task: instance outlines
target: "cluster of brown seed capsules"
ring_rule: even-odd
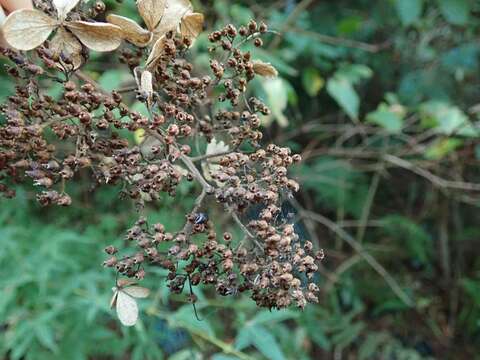
[[[199,74],[185,56],[189,42],[171,33],[167,35],[162,54],[149,66],[152,76],[152,94],[139,89],[138,93],[105,92],[89,82],[83,84],[57,76],[58,71],[71,76],[69,70],[58,66],[59,62],[69,65],[69,58],[60,59],[45,46],[38,48],[33,61],[10,49],[2,52],[15,63],[7,72],[23,84],[1,109],[7,120],[0,128],[0,190],[8,196],[15,195],[9,184],[30,178],[42,190],[37,197],[41,204],[71,205],[72,200],[65,191],[67,181],[73,180],[79,171],[88,171],[97,184],[123,184],[122,194],[134,199],[138,204],[159,199],[165,193],[176,197],[176,189],[183,179],[198,181],[207,197],[213,198],[240,222],[246,239],[233,239],[229,232],[217,237],[212,220],[203,219],[197,211],[187,214],[184,229],[168,233],[160,223],[151,227],[142,218],[128,231],[127,238],[136,248],[136,252],[120,258],[115,247],[105,249],[111,256],[104,264],[129,277],[144,278],[147,265],[167,268],[170,288],[179,293],[187,283],[212,285],[220,295],[228,295],[248,291],[260,307],[279,308],[294,303],[301,307],[316,301],[318,289],[312,280],[322,253],[314,254],[312,243],[300,241],[292,225],[278,220],[281,202],[300,187],[298,183],[287,176],[288,168],[301,159],[287,148],[262,144],[261,117],[271,112],[259,98],[245,98],[247,85],[256,75],[258,70],[250,52],[243,52],[240,47],[246,41],[253,41],[255,46],[263,46],[260,36],[268,31],[266,25],[252,21],[237,30],[232,24],[208,37],[215,44],[210,65],[211,75]],[[214,160],[219,168],[210,172],[212,181],[204,179],[191,154],[194,140],[203,138],[210,143],[214,138],[225,140],[233,151]],[[61,95],[57,100],[42,92],[39,79],[64,83]],[[259,217],[243,225],[239,218],[252,206],[262,206]],[[122,58],[132,67],[140,62],[142,51],[123,51]],[[122,135],[119,130],[144,131],[143,141],[137,145]],[[149,116],[131,110],[126,104],[136,100],[145,103]],[[240,147],[246,143],[253,145],[253,152],[243,152]],[[218,110],[218,102],[225,102],[228,109]],[[188,264],[180,269],[177,264],[181,261]]]

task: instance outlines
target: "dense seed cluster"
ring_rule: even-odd
[[[156,44],[145,65],[146,53],[131,43],[118,52],[120,61],[126,64],[137,80],[136,88],[107,93],[76,70],[69,56],[52,50],[47,42],[28,57],[16,51],[3,49],[1,53],[13,62],[6,70],[18,83],[16,91],[1,108],[6,120],[0,127],[0,190],[7,197],[14,196],[14,184],[31,180],[40,190],[36,198],[43,205],[70,205],[72,200],[66,191],[67,185],[81,171],[91,174],[95,185],[122,185],[121,195],[132,199],[141,207],[166,195],[176,196],[176,188],[183,181],[196,181],[201,192],[182,229],[170,229],[167,223],[151,225],[142,217],[126,234],[126,247],[136,249],[127,255],[112,246],[105,248],[110,257],[103,264],[126,276],[143,279],[152,265],[167,269],[169,286],[172,292],[181,292],[185,285],[211,284],[223,296],[248,291],[259,306],[279,309],[293,303],[302,308],[309,302],[317,302],[318,289],[313,280],[323,253],[314,251],[312,243],[300,240],[293,226],[279,215],[282,202],[299,190],[299,184],[288,176],[288,168],[302,159],[288,148],[262,144],[261,117],[271,112],[259,98],[246,98],[247,84],[257,76],[276,76],[276,71],[271,65],[253,60],[250,52],[242,50],[242,45],[250,41],[257,47],[262,46],[261,36],[269,31],[267,26],[253,21],[237,29],[231,24],[209,35],[211,60],[209,74],[200,74],[187,57],[193,39],[170,32]],[[213,223],[201,210],[206,200],[214,201],[231,215],[232,221],[244,231],[244,239],[236,239],[228,232],[218,236]],[[211,144],[221,140],[225,145],[223,151],[194,154],[191,147],[202,139]],[[63,85],[59,99],[46,95],[43,87],[53,80]],[[128,106],[137,100],[145,105],[148,115],[132,111]],[[244,222],[246,211],[260,207],[259,218]],[[129,141],[124,132],[142,135],[140,144]],[[90,13],[104,11],[97,1]]]

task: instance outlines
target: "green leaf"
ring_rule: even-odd
[[[305,188],[310,190],[317,194],[314,198],[317,203],[335,210],[340,209],[358,218],[362,211],[368,191],[368,182],[366,176],[361,172],[356,170],[349,162],[325,156],[320,158],[311,165],[304,165],[299,168],[299,176]]]
[[[368,66],[361,64],[345,64],[340,67],[340,69],[334,74],[346,78],[354,85],[358,83],[362,80],[370,78],[373,74],[372,70]]]
[[[218,354],[214,354],[212,358],[212,360],[238,360],[238,357],[230,356],[231,355]]]
[[[358,338],[366,325],[362,322],[352,324],[333,336],[331,341],[336,345],[341,348],[345,348],[353,342]]]
[[[475,151],[474,149],[475,154],[475,158],[478,160],[480,160],[480,144],[479,144],[475,146]]]
[[[305,90],[309,96],[314,97],[318,94],[323,87],[325,83],[325,81],[322,77],[317,69],[312,67],[308,67],[302,74],[302,83]]]
[[[244,349],[252,344],[252,341],[253,335],[251,331],[251,326],[244,326],[240,331],[237,336],[235,340],[235,349],[240,350]]]
[[[340,106],[352,120],[358,119],[359,105],[359,98],[351,82],[345,77],[336,75],[328,80],[327,85],[327,90],[329,94],[333,97]]]
[[[423,0],[395,0],[395,7],[402,23],[405,26],[411,25],[411,24],[416,22],[421,14],[423,9]]]
[[[99,77],[98,82],[100,84],[101,88],[107,91],[111,91],[119,88],[125,76],[125,72],[118,70],[109,70],[105,72]]]
[[[401,133],[403,126],[403,119],[401,115],[397,112],[393,111],[390,107],[385,104],[381,104],[376,111],[372,112],[367,115],[367,121],[374,123],[382,127],[386,130],[391,133]]]
[[[273,310],[271,311],[267,310],[263,310],[258,313],[251,321],[252,324],[264,324],[266,323],[271,324],[271,323],[283,321],[288,319],[297,318],[300,314],[291,310]]]
[[[442,13],[446,20],[452,24],[457,25],[465,25],[469,19],[470,9],[470,0],[438,0],[439,2],[440,9]]]
[[[444,102],[433,101],[422,104],[420,108],[420,113],[422,117],[422,125],[433,128],[439,133],[447,135],[461,135],[469,137],[475,137],[479,135],[479,131],[472,126],[466,114],[462,110],[457,107]]]
[[[423,263],[427,262],[433,253],[433,243],[430,235],[424,230],[422,226],[418,224],[406,217],[398,215],[390,215],[382,218],[382,230],[391,237],[397,241],[398,245],[407,250],[409,258],[413,257]]]
[[[268,330],[261,326],[257,326],[249,327],[253,335],[252,341],[255,346],[267,359],[272,360],[284,360],[285,357],[280,347],[275,338]]]
[[[279,77],[271,79],[263,79],[262,82],[263,89],[267,96],[266,102],[271,110],[271,115],[265,116],[262,117],[262,123],[265,127],[271,124],[272,120],[276,120],[280,127],[286,127],[289,123],[288,119],[283,112],[287,108],[288,102],[289,89],[289,85],[286,80]]]
[[[57,352],[58,348],[55,342],[53,330],[52,328],[48,326],[44,323],[37,323],[35,326],[35,332],[37,340],[45,347],[52,351],[53,352]]]
[[[428,147],[425,153],[425,158],[433,160],[439,160],[443,158],[454,151],[459,147],[463,145],[463,140],[456,138],[448,138],[444,139],[440,139],[436,141]]]
[[[179,326],[194,332],[200,331],[212,337],[216,337],[210,324],[207,320],[199,321],[194,316],[192,307],[189,305],[185,305],[179,309],[168,319],[169,323],[173,326]]]
[[[366,360],[370,359],[375,358],[375,354],[378,354],[378,350],[382,344],[388,341],[388,334],[382,333],[372,333],[368,335],[366,339],[360,347],[359,350],[359,360]]]

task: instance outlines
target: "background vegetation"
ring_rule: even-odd
[[[306,158],[295,174],[304,187],[295,207],[286,210],[296,215],[302,234],[324,248],[327,256],[318,282],[322,290],[321,303],[302,312],[293,309],[281,312],[257,310],[253,302],[241,297],[215,298],[205,288],[197,304],[203,321],[197,321],[184,297],[170,297],[160,274],[145,285],[159,290],[143,303],[142,320],[134,329],[121,328],[108,306],[115,274],[101,269],[104,245],[121,243],[124,230],[134,222],[134,208],[117,199],[118,189],[89,189],[87,173],[70,192],[75,194],[74,207],[39,209],[30,188],[19,189],[17,199],[0,201],[0,356],[6,359],[250,359],[479,359],[480,311],[480,263],[477,254],[480,243],[480,215],[479,52],[480,5],[472,0],[438,0],[240,1],[196,1],[196,8],[207,14],[209,28],[231,22],[239,26],[251,18],[264,19],[283,36],[271,38],[263,49],[254,49],[258,57],[277,66],[281,78],[258,82],[254,90],[275,110],[264,122],[266,139],[289,145]],[[88,71],[108,90],[131,80],[122,66],[110,57],[95,54]],[[167,198],[160,206],[148,209],[148,217],[179,227],[193,200],[188,186],[183,187],[179,202]],[[106,1],[109,8],[135,17],[134,1]],[[206,65],[208,40],[200,38],[193,55],[198,66]],[[13,86],[2,72],[0,96],[9,96]]]

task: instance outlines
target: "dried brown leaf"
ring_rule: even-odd
[[[253,63],[253,69],[255,73],[261,76],[268,77],[274,77],[278,76],[278,71],[270,63],[266,63],[260,60],[255,60],[251,63]]]
[[[175,31],[178,27],[181,22],[182,18],[186,15],[192,12],[193,8],[189,0],[166,0],[165,11],[161,21],[154,31],[154,38],[157,39],[165,34],[170,31]]]
[[[60,20],[64,20],[69,12],[78,4],[79,0],[52,0],[53,4],[57,10],[58,17]]]
[[[19,50],[30,50],[37,47],[47,40],[52,31],[58,26],[58,21],[38,10],[22,9],[11,13],[7,18],[3,26],[3,32],[5,39],[10,46]]]
[[[162,55],[163,54],[166,40],[166,36],[162,36],[156,41],[146,62],[146,67],[148,68],[153,67]]]
[[[152,31],[158,26],[165,12],[166,0],[137,0],[137,5],[139,13],[145,22],[146,25],[149,30]]]
[[[140,26],[134,21],[128,18],[112,14],[111,14],[106,17],[108,22],[117,26],[121,28],[122,32],[122,37],[133,44],[140,47],[144,47],[148,45],[152,37],[152,33],[144,29]]]
[[[191,13],[184,16],[181,22],[180,28],[182,37],[188,38],[192,41],[196,39],[203,29],[204,21],[204,15],[200,13]]]
[[[113,24],[101,23],[97,22],[93,23],[82,21],[73,21],[65,23],[65,25],[84,45],[93,50],[103,52],[115,50],[121,44],[122,38],[122,32],[121,28]]]
[[[61,56],[62,53],[70,58],[72,62],[74,70],[78,69],[82,65],[83,61],[82,52],[82,46],[76,37],[62,27],[57,30],[57,32],[50,42],[50,48],[56,55]]]

